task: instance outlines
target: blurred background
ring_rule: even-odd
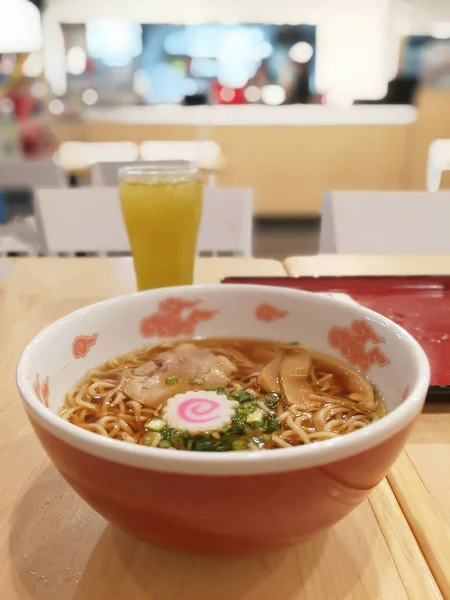
[[[255,226],[254,255],[282,258],[289,254],[316,253],[323,194],[330,190],[426,190],[427,154],[432,140],[450,137],[450,2],[446,0],[259,0],[231,0],[220,2],[208,0],[168,0],[158,3],[129,0],[10,0],[0,5],[0,161],[50,159],[59,165],[72,186],[90,185],[92,163],[153,157],[145,144],[154,141],[210,142],[202,153],[202,167],[217,187],[245,187],[253,189]],[[0,204],[0,222],[31,210],[29,200],[5,193]],[[441,188],[450,187],[444,173]],[[116,142],[129,143],[120,150]]]

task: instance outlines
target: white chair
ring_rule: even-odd
[[[425,192],[390,192],[347,191],[326,193],[323,198],[319,253],[359,253],[363,254],[410,253],[450,253],[450,237],[448,233],[448,225],[450,221],[450,192],[429,193]]]
[[[138,145],[131,141],[107,142],[90,142],[68,141],[61,144],[54,157],[55,161],[68,171],[73,170],[82,170],[98,162],[115,162],[126,161],[131,162],[137,159],[139,154]]]
[[[0,188],[11,189],[34,189],[38,187],[55,188],[63,188],[67,186],[67,179],[62,169],[51,160],[32,160],[15,159],[0,162]],[[36,255],[43,250],[42,241],[34,216],[25,216],[0,225],[0,255],[5,256],[12,254]]]
[[[101,187],[116,186],[118,183],[118,172],[120,168],[127,166],[135,166],[137,167],[141,164],[146,164],[141,161],[134,161],[130,162],[98,162],[92,165],[90,170],[91,178],[91,186]]]
[[[152,141],[144,141],[140,146],[140,154],[142,159],[146,161],[165,160],[183,160],[196,163],[203,168],[209,168],[213,169],[221,161],[221,150],[219,145],[214,140],[176,141]]]
[[[429,192],[437,192],[440,187],[442,172],[446,170],[450,170],[450,140],[442,139],[437,139],[432,142],[429,148],[428,156],[427,175],[427,188]]]
[[[19,188],[36,188],[40,187],[53,188],[62,188],[67,186],[67,181],[64,173],[60,167],[52,160],[9,160],[0,162],[0,187],[16,189]]]
[[[51,254],[83,252],[103,255],[109,253],[129,253],[129,243],[122,217],[117,188],[88,188],[69,188],[62,193],[47,189],[37,190],[35,201],[36,217],[42,232],[47,252]]]
[[[215,186],[215,177],[213,172],[223,167],[224,163],[224,159],[219,144],[212,140],[174,141],[163,141],[153,140],[143,142],[140,146],[140,153],[141,157],[144,161],[181,160],[195,163],[198,167],[210,172],[208,180],[210,186]]]
[[[71,188],[62,193],[54,190],[38,190],[36,194],[36,217],[41,228],[47,251],[51,254],[83,252],[101,254],[129,252],[129,244],[122,216],[117,188]],[[203,254],[251,255],[252,237],[252,191],[245,189],[218,189],[205,187],[203,208],[197,252]]]
[[[0,256],[7,256],[13,254],[25,255],[30,256],[35,256],[39,253],[44,252],[45,248],[42,237],[34,216],[28,216],[23,218],[18,218],[5,224],[0,224]]]
[[[197,251],[200,254],[210,253],[214,255],[223,254],[242,256],[252,256],[253,201],[253,191],[248,188],[226,188],[220,189],[205,185],[203,199],[203,209],[199,232]]]
[[[119,170],[123,167],[131,166],[137,168],[148,165],[148,162],[144,161],[133,161],[129,162],[99,162],[92,165],[90,170],[91,180],[91,185],[98,187],[105,187],[118,185],[119,176],[118,175]],[[183,167],[192,163],[191,161],[177,160],[171,160],[171,164],[178,162]]]

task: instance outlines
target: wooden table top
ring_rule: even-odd
[[[388,482],[384,481],[351,515],[327,532],[297,547],[256,558],[224,561],[177,555],[150,547],[131,538],[107,523],[78,498],[52,466],[40,446],[20,405],[14,379],[15,364],[21,351],[30,338],[52,321],[70,311],[97,300],[134,290],[134,278],[130,259],[43,259],[0,260],[0,338],[3,342],[0,360],[2,391],[0,395],[0,579],[1,598],[7,600],[192,600],[211,598],[218,600],[380,600],[439,600],[442,596]],[[196,266],[196,282],[214,282],[226,275],[280,275],[285,272],[278,262],[251,259],[199,259]]]
[[[438,583],[444,598],[450,599],[450,404],[427,405],[410,437],[405,451],[393,468],[388,479],[400,505]],[[285,267],[290,275],[394,275],[398,274],[421,275],[450,275],[450,255],[325,255],[292,257],[285,261]]]
[[[406,255],[372,255],[320,254],[321,255],[292,257],[287,258],[284,263],[288,273],[294,276],[304,276],[327,275],[331,276],[358,275],[450,275],[450,254]]]

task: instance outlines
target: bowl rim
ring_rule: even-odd
[[[389,319],[357,303],[326,293],[318,293],[282,287],[244,284],[202,284],[149,290],[123,295],[94,303],[70,313],[55,321],[40,332],[27,344],[18,361],[16,372],[16,382],[29,418],[52,435],[71,446],[82,451],[109,461],[153,471],[213,476],[224,475],[233,476],[263,474],[300,470],[332,463],[354,456],[379,445],[407,427],[420,412],[423,406],[430,379],[430,366],[424,351],[415,339],[404,329]],[[263,294],[269,291],[273,294],[293,298],[315,296],[315,302],[322,302],[334,305],[344,305],[355,313],[355,317],[369,317],[395,332],[410,348],[412,357],[416,360],[417,374],[408,394],[401,404],[377,422],[349,434],[315,444],[280,449],[275,451],[211,453],[187,452],[133,445],[119,442],[80,428],[69,423],[43,405],[36,397],[30,377],[26,375],[27,364],[34,349],[46,337],[66,325],[67,321],[78,318],[93,310],[131,301],[145,294],[150,297],[166,293],[181,295],[187,290],[196,292],[221,291],[243,293],[250,292]]]

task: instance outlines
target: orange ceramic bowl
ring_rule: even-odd
[[[416,416],[421,412],[429,382],[429,366],[424,352],[409,334],[389,320],[350,301],[333,296],[272,287],[210,285],[154,290],[108,300],[69,314],[40,333],[25,349],[17,367],[17,381],[29,419],[52,462],[75,490],[101,515],[135,536],[166,548],[211,554],[238,555],[287,547],[333,525],[354,509],[383,478],[401,450]],[[349,362],[368,375],[384,394],[390,414],[374,424],[345,436],[300,447],[256,452],[200,453],[148,448],[109,439],[69,424],[57,415],[65,393],[87,370],[102,363],[106,359],[165,338],[187,338],[196,336],[253,338],[300,342]]]

